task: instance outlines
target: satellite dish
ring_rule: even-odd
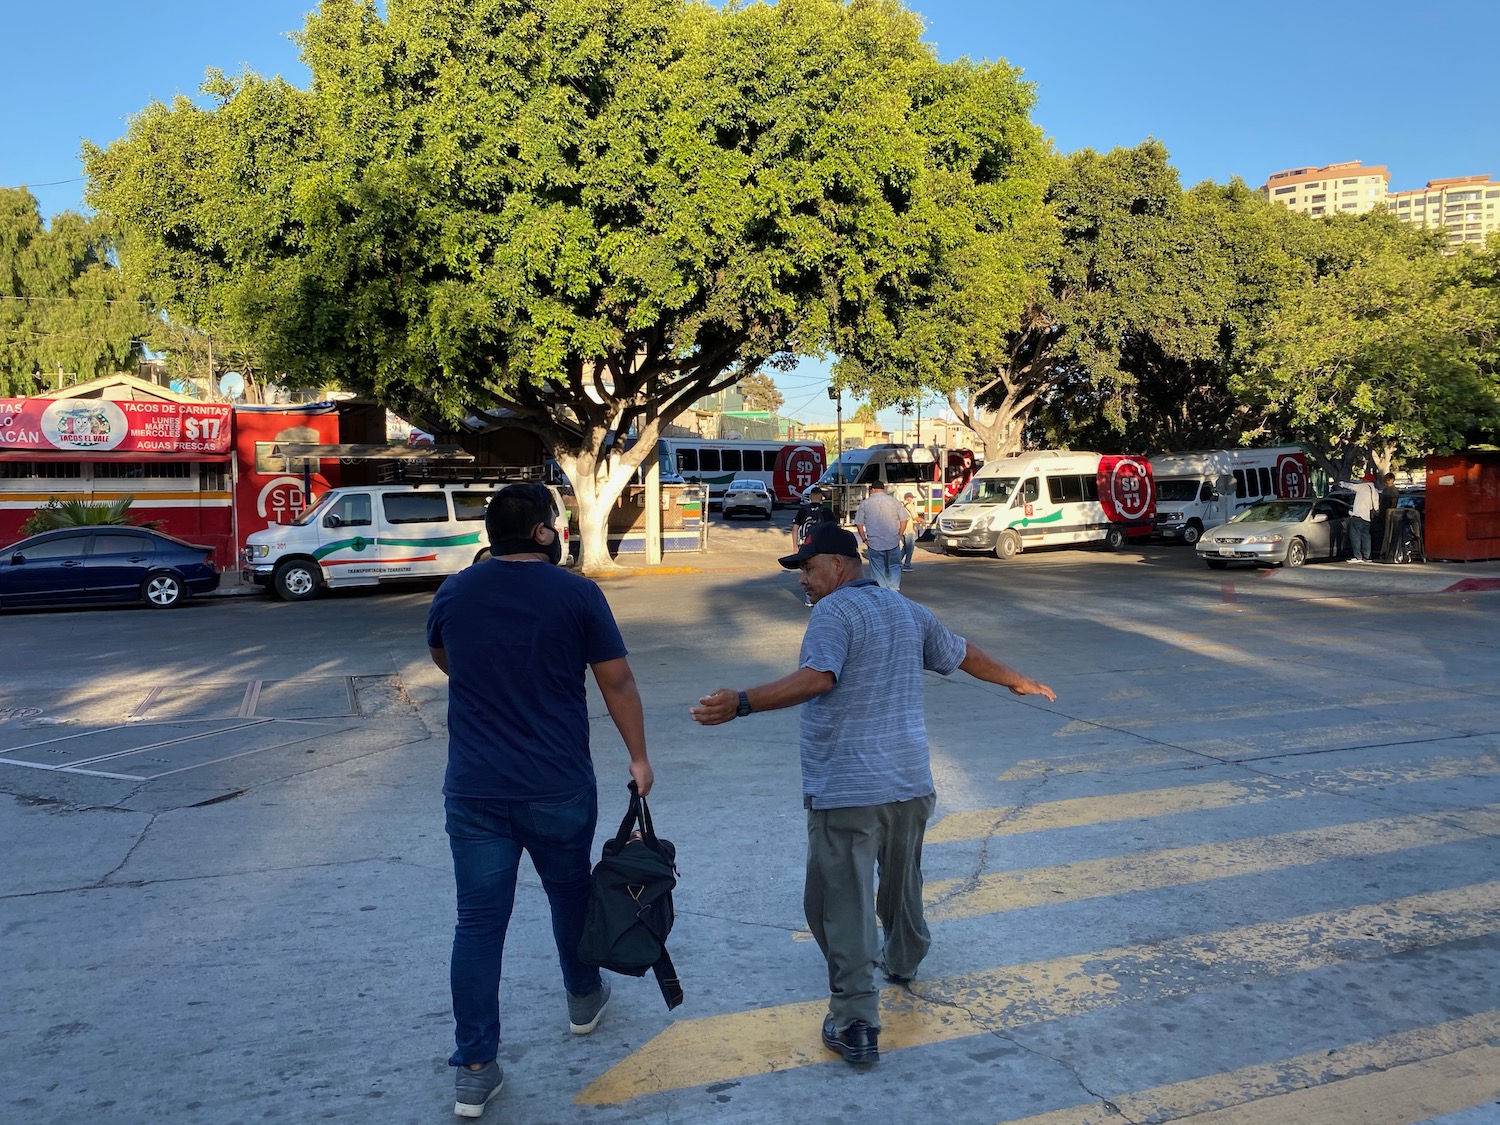
[[[240,373],[233,371],[229,371],[222,376],[219,382],[219,389],[224,396],[231,399],[237,399],[243,395],[245,387],[244,379]]]

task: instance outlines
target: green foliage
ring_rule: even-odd
[[[80,500],[60,500],[51,496],[44,505],[39,506],[20,526],[23,537],[63,528],[131,524],[129,509],[135,496],[125,496],[108,503],[91,503]],[[161,521],[143,521],[135,526],[158,527]]]
[[[834,351],[860,364],[892,355],[911,375],[934,369],[942,332],[906,333],[907,307],[958,293],[935,282],[1020,255],[1015,236],[1041,192],[1024,177],[1040,165],[1040,136],[1026,118],[1031,94],[1005,65],[938,64],[916,17],[893,0],[795,0],[723,8],[680,0],[326,1],[308,20],[302,43],[314,83],[308,92],[254,76],[210,76],[211,107],[150,105],[109,150],[88,149],[89,202],[123,224],[126,268],[174,317],[254,343],[270,367],[296,380],[368,392],[409,417],[454,419],[501,406],[550,445],[577,489],[587,568],[604,563],[602,513],[655,441],[662,420],[761,367]],[[634,427],[642,439],[628,455],[613,444]]]
[[[1249,369],[1233,381],[1239,395],[1265,409],[1284,430],[1306,444],[1325,468],[1342,476],[1366,467],[1383,472],[1395,462],[1419,461],[1424,454],[1462,448],[1477,430],[1492,429],[1500,418],[1500,385],[1495,378],[1493,342],[1497,320],[1493,293],[1485,290],[1483,257],[1444,256],[1438,238],[1380,213],[1305,223],[1294,246],[1307,268],[1303,282],[1282,289]]]
[[[74,382],[133,367],[138,359],[138,342],[148,327],[146,308],[128,287],[112,261],[114,244],[108,221],[65,212],[53,218],[50,229],[44,226],[35,198],[24,188],[0,188],[0,397],[24,397],[55,387],[58,371]]]
[[[747,409],[775,413],[783,406],[785,400],[772,378],[762,372],[754,372],[740,381],[739,386]]]

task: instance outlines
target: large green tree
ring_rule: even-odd
[[[1461,447],[1475,430],[1493,426],[1500,415],[1500,388],[1484,344],[1494,333],[1494,304],[1474,276],[1480,264],[1466,255],[1446,256],[1438,237],[1380,213],[1307,222],[1298,233],[1296,249],[1308,266],[1306,280],[1281,291],[1249,368],[1235,379],[1237,393],[1266,412],[1274,425],[1306,445],[1320,466],[1340,478],[1363,469],[1385,472],[1396,462],[1418,460],[1427,453]]]
[[[70,382],[134,368],[139,356],[139,342],[150,326],[146,305],[127,286],[112,259],[113,242],[108,221],[65,211],[44,224],[36,199],[24,188],[0,188],[0,397],[24,397],[55,387],[59,374]]]
[[[253,76],[209,79],[210,105],[149,105],[118,144],[87,153],[91,202],[125,226],[125,263],[167,309],[203,327],[232,322],[257,342],[272,369],[373,394],[404,413],[462,416],[499,408],[550,446],[576,489],[586,570],[609,566],[603,527],[611,502],[678,410],[758,369],[810,354],[881,355],[896,337],[902,309],[971,245],[972,217],[954,206],[983,199],[1001,223],[1011,176],[1036,145],[1027,92],[1007,66],[939,63],[921,39],[921,21],[893,0],[793,0],[726,7],[676,0],[326,0],[307,23],[302,52],[314,78],[308,91]],[[633,429],[640,440],[626,453],[621,439]]]

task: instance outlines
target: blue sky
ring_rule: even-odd
[[[1389,167],[1393,190],[1407,190],[1439,177],[1500,173],[1500,2],[1457,0],[1440,5],[1374,0],[1343,5],[1247,5],[1208,0],[1077,0],[1067,5],[1009,0],[907,0],[928,22],[927,37],[941,57],[1006,58],[1038,86],[1034,118],[1061,151],[1134,145],[1150,135],[1165,143],[1186,184],[1239,176],[1255,187],[1279,169],[1354,159]],[[281,74],[299,85],[308,80],[288,33],[300,28],[310,0],[250,0],[236,4],[178,0],[56,0],[39,4],[7,3],[10,56],[0,78],[0,184],[30,186],[46,215],[82,207],[81,141],[105,144],[124,133],[129,116],[152,100],[195,93],[207,67]],[[821,366],[778,377],[790,411],[809,421],[833,420]]]

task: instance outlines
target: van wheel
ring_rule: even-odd
[[[1018,533],[1012,529],[1005,529],[1000,534],[996,543],[995,552],[997,558],[1003,561],[1010,560],[1021,552],[1022,546]]]
[[[1124,525],[1116,523],[1109,526],[1103,542],[1106,550],[1113,552],[1119,551],[1125,547],[1128,541],[1128,537]]]
[[[1301,567],[1306,560],[1306,543],[1300,538],[1295,537],[1289,542],[1284,565],[1288,567]]]
[[[283,563],[274,573],[274,586],[279,597],[286,601],[298,601],[309,600],[317,595],[322,584],[321,570],[313,562],[302,560]]]
[[[1202,533],[1202,527],[1195,521],[1187,524],[1183,529],[1182,535],[1183,541],[1186,545],[1191,546],[1195,545],[1201,537]]]

